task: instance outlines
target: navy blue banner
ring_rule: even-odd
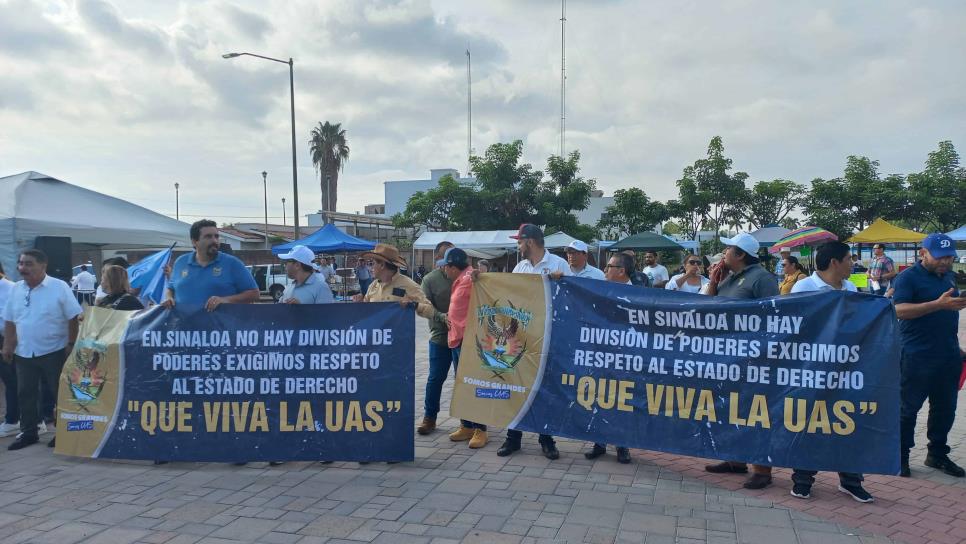
[[[411,461],[414,454],[414,311],[389,303],[316,305],[223,305],[211,313],[199,307],[179,306],[170,311],[157,308],[130,321],[121,346],[121,386],[116,414],[95,456],[100,457],[178,461]]]
[[[804,469],[893,474],[899,470],[899,351],[895,313],[889,299],[863,294],[827,291],[757,300],[735,300],[629,286],[586,279],[565,278],[551,286],[553,315],[548,355],[540,386],[515,428],[590,441],[709,458]]]

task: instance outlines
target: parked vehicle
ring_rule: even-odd
[[[274,302],[278,302],[280,299],[286,286],[293,281],[286,276],[284,265],[280,264],[257,264],[247,266],[254,278],[261,294],[266,295],[270,295]]]

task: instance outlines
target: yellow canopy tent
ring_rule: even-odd
[[[869,227],[850,238],[847,242],[854,243],[916,243],[920,242],[925,238],[926,234],[897,227],[880,218],[875,220]]]

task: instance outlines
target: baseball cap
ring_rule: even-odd
[[[447,265],[451,265],[459,267],[463,267],[468,266],[468,257],[465,251],[455,247],[451,247],[444,252],[444,257],[436,262],[436,266],[441,267]]]
[[[955,243],[949,236],[941,233],[934,233],[929,235],[923,240],[922,245],[930,254],[933,258],[956,257],[957,255]]]
[[[587,244],[582,241],[578,240],[574,240],[567,246],[567,250],[571,250],[579,252],[588,253],[588,248]]]
[[[759,242],[749,233],[740,233],[731,238],[720,237],[720,240],[724,245],[737,247],[753,257],[757,257],[757,253],[760,246]]]
[[[789,247],[781,247],[779,253],[791,252],[791,248]]]
[[[520,225],[517,235],[511,235],[510,238],[515,239],[532,239],[540,241],[544,239],[543,231],[536,225],[528,223],[525,223]]]
[[[296,245],[287,253],[280,254],[279,258],[283,260],[293,260],[311,267],[318,272],[319,266],[313,262],[315,258],[314,252],[310,249],[303,245]]]

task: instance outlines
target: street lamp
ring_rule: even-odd
[[[298,204],[298,194],[297,171],[296,148],[295,114],[294,101],[294,61],[290,57],[288,61],[251,53],[244,52],[240,53],[227,53],[222,55],[223,58],[230,59],[242,56],[250,56],[289,65],[290,72],[290,89],[291,123],[292,165],[293,193],[293,205],[294,227],[295,238],[299,240],[300,236]]]
[[[284,227],[287,223],[286,218],[286,210],[285,205],[286,199],[287,198],[283,197],[281,199],[282,203],[283,213],[283,225]]]
[[[179,205],[179,188],[180,186],[178,182],[174,182],[174,186],[176,190],[176,220],[180,220]]]
[[[264,228],[265,236],[265,250],[269,249],[268,229],[267,200],[267,171],[262,171],[263,180],[264,202],[264,214],[265,212],[264,220],[265,230]]]

